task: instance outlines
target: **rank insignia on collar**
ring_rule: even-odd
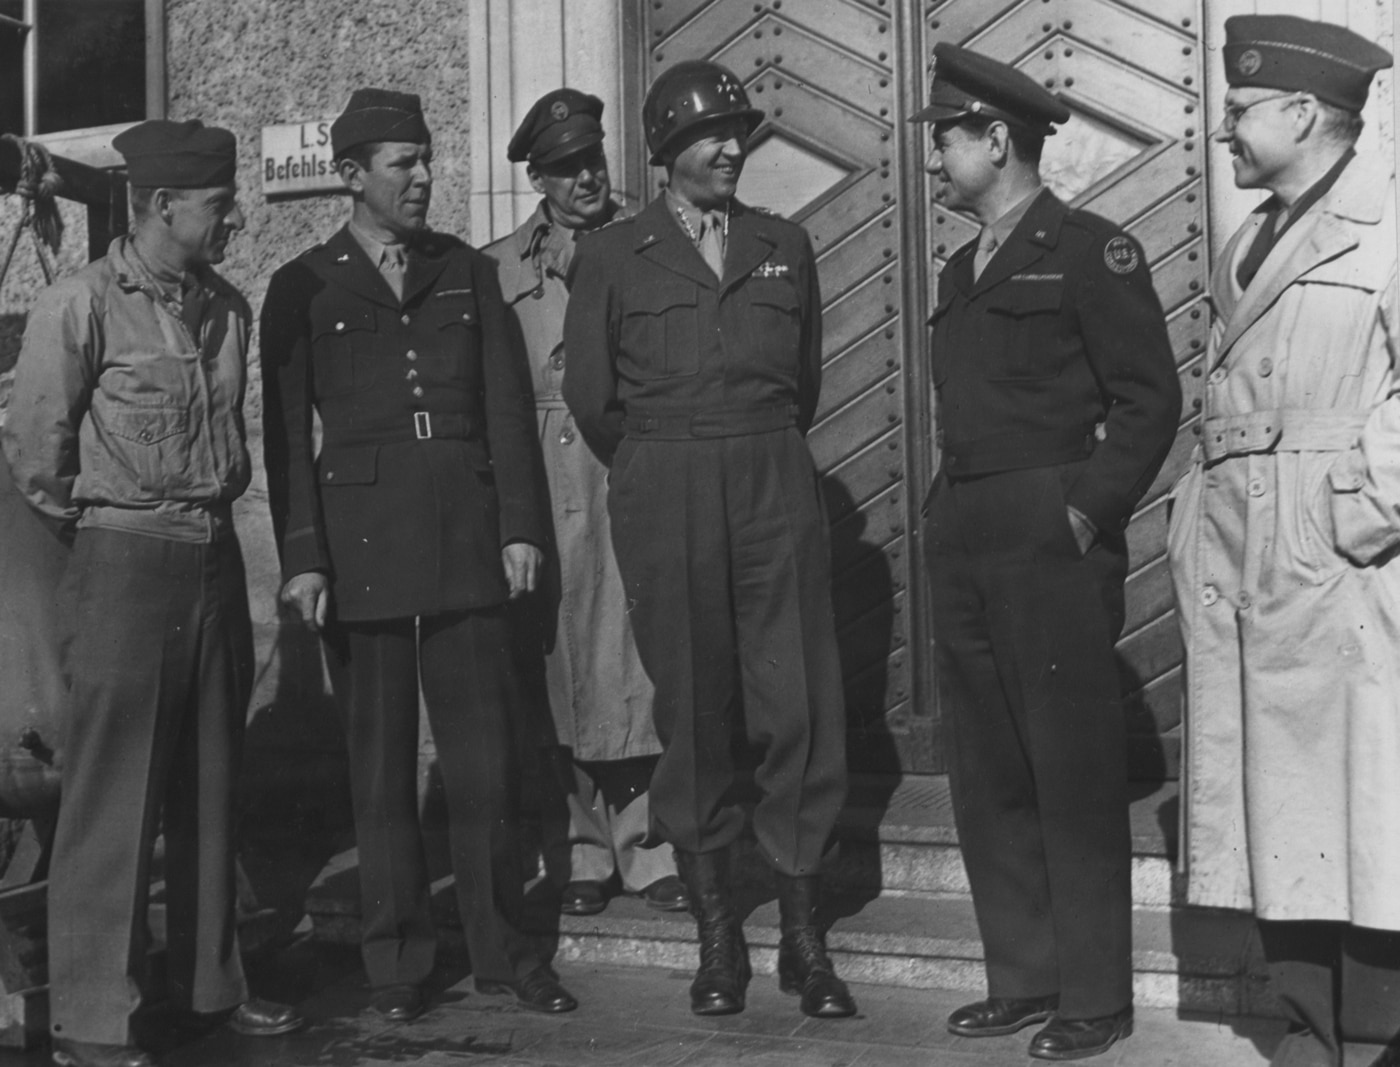
[[[770,262],[765,262],[758,267],[754,272],[755,276],[767,278],[774,277],[782,277],[787,276],[790,272],[790,265]]]
[[[338,256],[336,262],[343,263],[350,261],[350,256],[347,254],[342,254]]]

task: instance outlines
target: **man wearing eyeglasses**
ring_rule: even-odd
[[[1227,244],[1212,279],[1213,325],[1196,459],[1174,494],[1169,548],[1187,660],[1186,837],[1182,844],[1191,903],[1255,912],[1273,989],[1292,1024],[1272,1063],[1297,1067],[1341,1064],[1341,1039],[1384,1041],[1400,1028],[1400,849],[1400,659],[1396,652],[1400,602],[1400,387],[1396,279],[1396,190],[1390,166],[1355,152],[1371,78],[1392,64],[1391,54],[1343,27],[1286,16],[1243,16],[1226,20],[1226,112],[1214,140],[1229,147],[1237,186],[1270,193]],[[1400,1046],[1393,1045],[1376,1064],[1400,1064]]]
[[[1037,1022],[1046,1024],[1028,1043],[1031,1056],[1055,1061],[1101,1054],[1132,1032],[1131,908],[1126,736],[1114,642],[1123,626],[1128,520],[1166,458],[1176,432],[1181,396],[1163,316],[1141,245],[1113,223],[1063,203],[1041,184],[1038,166],[1044,139],[1071,117],[1066,105],[1018,69],[946,42],[937,42],[929,106],[912,118],[932,124],[928,169],[936,201],[981,222],[981,236],[953,254],[940,277],[931,338],[932,374],[937,393],[941,465],[925,505],[924,545],[929,565],[934,638],[941,684],[948,695],[952,802],[986,957],[988,997],[951,1013],[949,1031],[969,1039],[1009,1034]]]

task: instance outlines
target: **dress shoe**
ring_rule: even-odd
[[[266,1037],[283,1035],[302,1029],[305,1025],[305,1019],[291,1006],[254,998],[238,1006],[227,1018],[226,1025],[234,1031],[245,1036]]]
[[[489,995],[514,994],[520,1006],[530,1010],[545,1013],[563,1013],[575,1010],[579,1003],[562,985],[546,966],[540,966],[515,983],[489,979],[479,979],[474,982],[477,991]]]
[[[424,1013],[426,1007],[426,1000],[422,990],[415,984],[398,984],[374,990],[371,1001],[371,1007],[387,1020],[397,1023],[409,1022]]]
[[[1088,1058],[1105,1052],[1117,1041],[1130,1035],[1133,1029],[1133,1009],[1131,1005],[1111,1015],[1082,1020],[1068,1019],[1056,1016],[1032,1038],[1029,1048],[1030,1056],[1040,1059],[1061,1061]]]
[[[1033,1023],[1045,1022],[1051,1018],[1058,1006],[1058,994],[1044,997],[1019,999],[992,997],[957,1009],[948,1017],[947,1028],[951,1033],[966,1037],[990,1037],[1011,1034]]]
[[[689,910],[690,900],[684,884],[678,876],[669,875],[655,881],[641,890],[639,895],[649,908],[666,912],[677,912]]]
[[[53,1038],[52,1062],[60,1067],[154,1067],[154,1061],[143,1051],[132,1046],[82,1042],[63,1038]]]
[[[563,914],[579,916],[593,915],[601,912],[607,907],[607,899],[602,882],[587,880],[580,880],[567,883],[561,893],[560,909]]]

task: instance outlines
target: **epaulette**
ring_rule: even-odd
[[[749,205],[745,205],[747,209],[758,215],[782,221],[787,221],[783,215],[766,207]]]

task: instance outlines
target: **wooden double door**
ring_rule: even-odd
[[[926,320],[942,263],[978,232],[975,221],[931,204],[925,181],[926,128],[906,122],[926,97],[932,43],[951,40],[1015,65],[1063,96],[1074,118],[1048,144],[1042,173],[1059,196],[1126,225],[1147,250],[1169,323],[1187,403],[1176,448],[1129,528],[1133,571],[1128,584],[1128,621],[1119,649],[1136,778],[1175,777],[1179,740],[1181,658],[1165,561],[1166,490],[1184,466],[1193,442],[1208,321],[1202,303],[1208,273],[1200,31],[1195,0],[632,0],[625,112],[638,117],[645,88],[659,72],[682,59],[711,58],[736,71],[767,118],[753,140],[739,196],[804,224],[817,250],[824,305],[825,373],[819,413],[809,440],[823,479],[833,538],[833,580],[854,770],[940,771],[940,701],[932,660],[924,565],[918,545],[919,508],[937,462],[927,366]],[[660,178],[639,150],[624,164],[628,188],[646,200],[660,189]]]

